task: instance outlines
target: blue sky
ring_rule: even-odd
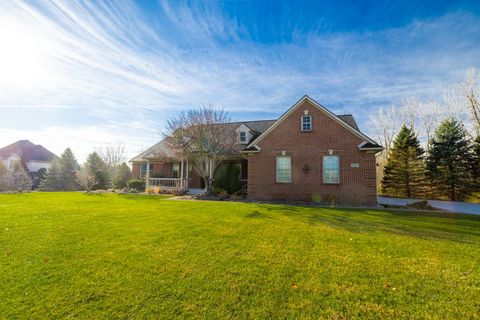
[[[21,139],[29,139],[59,153],[70,146],[80,160],[97,147],[111,143],[125,143],[129,158],[162,138],[164,122],[173,112],[203,104],[213,104],[226,108],[236,120],[267,119],[276,118],[305,93],[336,113],[353,113],[363,130],[369,134],[368,116],[379,108],[398,104],[406,98],[437,99],[447,90],[463,80],[466,70],[472,67],[480,68],[480,1],[206,1],[190,2],[145,1],[139,2],[23,1],[0,1],[0,146]]]

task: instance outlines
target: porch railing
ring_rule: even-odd
[[[149,180],[148,187],[158,187],[164,189],[188,189],[188,179],[174,178],[150,178]]]

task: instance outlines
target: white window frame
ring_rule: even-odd
[[[292,181],[292,163],[291,156],[281,155],[283,156],[277,156],[276,159],[276,182],[279,183],[291,183]],[[279,178],[279,160],[282,159],[289,159],[290,163],[290,173],[288,181],[287,180],[281,181]],[[282,169],[285,170],[287,169]]]
[[[171,174],[172,178],[180,178],[180,163],[174,162],[176,163],[172,163],[172,170]],[[175,176],[174,172],[178,172],[177,173]]]
[[[311,115],[302,115],[301,118],[301,131],[303,132],[307,132],[312,131],[313,126],[312,121],[313,120]],[[309,124],[309,129],[305,129],[305,125]],[[309,119],[308,123],[306,123],[305,119]]]
[[[340,184],[341,167],[340,162],[340,156],[338,155],[324,155],[322,159],[322,169],[323,183],[326,184]],[[335,181],[327,181],[325,172],[326,172],[325,162],[327,158],[336,158],[337,160],[338,165],[338,169],[327,169],[330,170],[336,170],[337,172],[337,180]]]
[[[144,178],[145,176],[146,178],[147,168],[148,168],[147,163],[142,163],[141,162],[139,171],[140,175],[140,179]]]
[[[239,141],[242,142],[246,142],[247,138],[247,135],[245,131],[241,131],[239,134]]]

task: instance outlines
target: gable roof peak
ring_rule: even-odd
[[[301,106],[303,102],[307,101],[317,108],[322,111],[333,120],[337,122],[351,132],[365,141],[375,144],[377,143],[372,139],[363,133],[356,127],[356,123],[349,121],[345,121],[347,117],[343,117],[343,119],[335,114],[307,95],[305,95],[301,98],[294,104],[264,132],[250,143],[247,147],[248,148],[258,143],[286,118],[296,109]],[[350,116],[352,119],[354,118]]]

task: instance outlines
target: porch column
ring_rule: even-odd
[[[189,177],[189,166],[188,157],[186,160],[186,178],[188,181]]]
[[[183,190],[184,187],[184,178],[183,180],[184,174],[184,159],[182,158],[181,162],[180,175],[181,183],[180,185]]]
[[[150,171],[150,163],[147,159],[146,180],[146,191],[147,191],[149,187]]]

